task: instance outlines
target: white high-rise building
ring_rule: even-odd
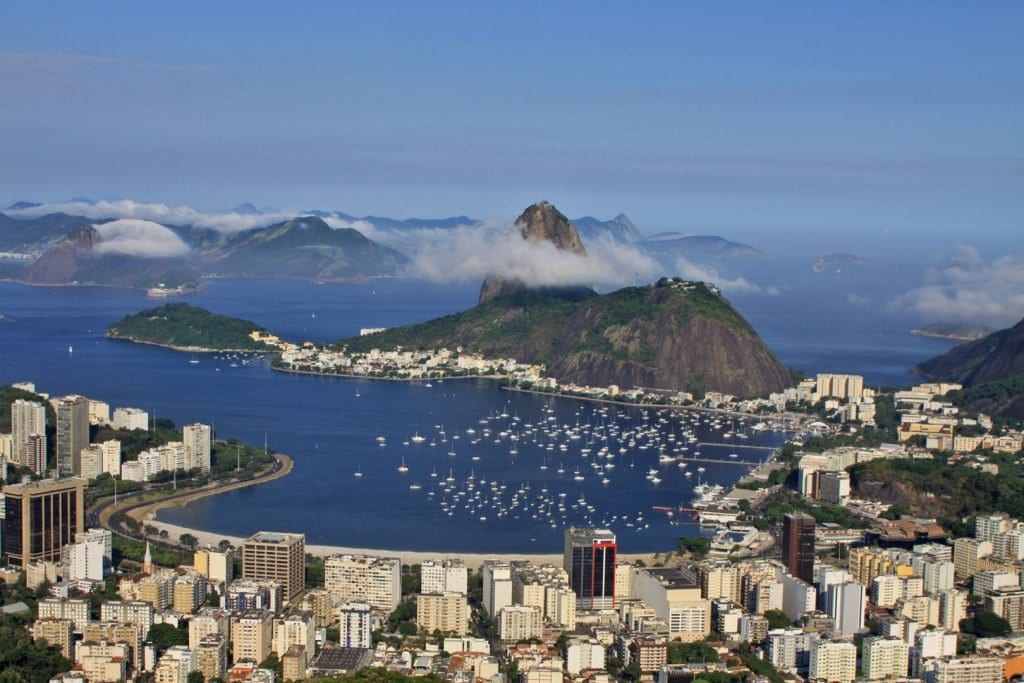
[[[121,442],[115,439],[111,439],[98,444],[102,451],[101,468],[102,472],[108,473],[112,476],[119,476],[121,472],[121,463],[122,459],[121,446]]]
[[[350,601],[340,604],[337,609],[339,620],[339,643],[340,647],[363,648],[372,648],[372,634],[374,625],[371,605],[364,601]]]
[[[864,629],[865,599],[865,589],[863,585],[852,581],[841,584],[830,586],[826,598],[826,608],[827,614],[834,619],[834,633],[846,636],[851,636]]]
[[[430,560],[421,563],[421,585],[420,592],[428,594],[459,593],[466,596],[468,588],[468,570],[464,562],[458,559],[447,559],[441,562],[437,562]]]
[[[89,429],[88,398],[77,395],[71,395],[51,400],[56,414],[56,458],[58,475],[62,477],[79,476],[81,472],[81,452],[89,443]]]
[[[211,462],[211,426],[199,423],[183,426],[183,438],[185,450],[185,469],[197,468],[205,472],[210,470]]]
[[[502,608],[512,604],[513,583],[511,564],[496,560],[486,560],[482,566],[483,600],[483,605],[489,615],[494,619]]]
[[[90,542],[99,543],[104,547],[104,555],[109,563],[112,562],[112,531],[102,528],[91,528],[84,531],[76,533],[75,538],[76,543]]]
[[[114,410],[112,423],[114,428],[118,430],[139,430],[148,431],[149,425],[149,416],[147,412],[138,408],[122,407]]]
[[[923,676],[924,670],[924,663],[929,660],[956,656],[958,638],[956,633],[933,629],[918,630],[914,636],[914,646],[912,654],[910,675],[919,678]]]
[[[816,640],[811,643],[808,676],[809,680],[822,680],[831,683],[851,683],[856,677],[856,647],[853,642],[847,641],[825,640]]]
[[[905,641],[899,638],[876,636],[863,639],[862,666],[864,678],[869,680],[906,678],[908,671],[909,657],[909,647]]]
[[[968,601],[966,592],[951,588],[938,593],[940,608],[939,626],[949,631],[958,631],[960,621],[966,617]]]
[[[779,670],[795,674],[806,670],[808,666],[811,643],[819,638],[819,633],[806,632],[801,629],[790,628],[788,629],[776,629],[767,632],[767,659]]]
[[[69,543],[61,548],[61,560],[63,576],[66,580],[75,581],[83,580],[102,581],[104,577],[105,557],[105,550],[102,543],[91,542]]]
[[[979,541],[993,541],[997,534],[1004,533],[1010,530],[1011,526],[1011,518],[1005,513],[995,513],[987,515],[979,515],[975,520],[975,538]]]
[[[46,429],[46,410],[44,405],[37,402],[20,399],[16,399],[11,406],[12,448],[12,461],[21,465],[28,465],[29,459],[29,437],[34,434],[40,435],[43,440],[45,451]]]

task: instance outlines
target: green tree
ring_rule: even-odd
[[[182,629],[166,623],[155,624],[150,628],[148,638],[155,646],[158,652],[161,653],[174,646],[188,646],[188,632],[187,628]]]
[[[1011,624],[1004,618],[990,611],[982,611],[977,613],[972,617],[961,620],[959,624],[961,632],[973,635],[979,638],[1007,636],[1012,630]]]
[[[769,629],[789,628],[793,623],[786,614],[781,610],[773,609],[765,611],[764,615],[768,622]]]

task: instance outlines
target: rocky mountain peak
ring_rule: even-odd
[[[524,210],[515,223],[524,239],[531,241],[545,241],[554,244],[559,250],[571,252],[586,257],[586,251],[576,230],[567,217],[547,201],[542,201],[528,207]]]
[[[515,224],[524,240],[538,242],[550,242],[559,250],[573,253],[585,257],[587,254],[579,235],[570,220],[549,202],[541,201],[526,208],[516,220]],[[481,287],[478,303],[485,303],[499,297],[503,297],[528,288],[522,281],[490,275],[486,277]]]

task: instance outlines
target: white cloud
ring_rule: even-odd
[[[189,252],[189,247],[169,228],[154,222],[135,219],[120,219],[111,222],[92,226],[99,232],[102,240],[97,246],[96,251],[103,254],[122,254],[153,258],[183,256]]]
[[[762,286],[752,282],[743,277],[731,278],[723,275],[713,266],[694,263],[681,256],[676,259],[676,274],[685,279],[704,281],[715,285],[723,291],[728,292],[763,293],[773,295],[779,294],[777,288],[773,286]]]
[[[11,216],[29,218],[60,212],[95,219],[120,218],[137,219],[172,225],[190,225],[228,233],[266,226],[288,220],[304,213],[280,212],[262,214],[218,213],[204,213],[187,206],[172,207],[161,203],[138,202],[130,199],[117,200],[102,200],[94,203],[77,201],[44,204],[33,208],[5,211]]]
[[[355,229],[371,240],[378,241],[373,235],[375,231],[374,225],[368,221],[361,219],[349,221],[336,216],[326,216],[322,218],[328,226],[335,230],[342,229]]]
[[[659,272],[659,267],[650,257],[636,249],[616,243],[610,239],[587,243],[588,257],[558,250],[552,243],[523,240],[516,227],[505,222],[490,220],[477,225],[452,228],[391,231],[374,229],[373,225],[361,230],[371,239],[399,247],[410,256],[411,262],[405,272],[406,276],[434,281],[461,281],[480,280],[489,275],[518,280],[532,286],[620,286],[650,281]]]
[[[1024,254],[1007,254],[988,262],[972,245],[959,245],[951,251],[943,265],[928,269],[924,286],[910,290],[896,299],[892,305],[893,309],[913,312],[938,322],[963,322],[1002,326],[1013,324],[1024,317]]]

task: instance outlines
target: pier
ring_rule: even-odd
[[[700,442],[699,442],[696,446],[698,448],[704,446],[710,446],[727,448],[742,449],[766,450],[771,451],[775,450],[779,447],[771,446],[762,446],[733,443]]]

